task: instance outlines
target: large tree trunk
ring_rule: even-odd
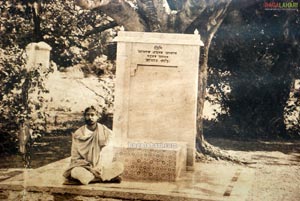
[[[201,38],[204,43],[204,47],[201,53],[199,68],[199,86],[198,95],[197,128],[197,135],[196,139],[198,152],[204,155],[210,155],[215,158],[231,158],[223,155],[223,152],[206,142],[203,135],[203,131],[202,116],[206,91],[207,75],[207,68],[209,48],[213,37],[224,19],[231,1],[231,0],[208,1],[204,0],[184,0],[180,1],[176,0],[139,0],[135,3],[128,4],[129,1],[109,0],[77,0],[77,5],[78,5],[87,9],[98,9],[111,17],[120,25],[124,26],[125,30],[134,31],[164,32],[167,33],[173,32],[180,33],[193,33],[196,28],[200,31]]]
[[[207,82],[207,74],[208,64],[209,50],[212,39],[222,22],[225,17],[228,7],[231,1],[220,1],[218,5],[207,5],[201,14],[187,27],[185,32],[190,33],[196,28],[198,29],[201,36],[202,41],[204,42],[204,46],[201,53],[199,68],[198,88],[197,119],[197,126],[196,147],[198,152],[198,156],[202,155],[208,155],[217,158],[230,159],[230,157],[220,150],[211,145],[204,139],[203,128],[203,111],[206,92]]]

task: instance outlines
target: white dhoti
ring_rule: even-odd
[[[87,130],[86,125],[80,128],[72,135],[72,139],[71,162],[69,168],[65,171],[64,176],[68,179],[75,179],[79,180],[83,184],[87,184],[92,181],[97,179],[104,182],[109,181],[121,175],[124,171],[124,167],[122,163],[112,161],[113,155],[113,150],[109,143],[112,137],[112,132],[107,128],[101,124],[97,124],[97,128],[95,131],[91,131]]]

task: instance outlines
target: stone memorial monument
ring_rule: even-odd
[[[117,145],[115,148],[116,159],[123,161],[125,167],[124,178],[139,180],[175,181],[183,170],[192,170],[195,162],[195,149],[198,78],[198,70],[201,40],[199,34],[177,34],[155,33],[131,32],[119,31],[117,39],[117,63],[114,119],[113,129],[115,136]]]
[[[41,42],[37,43],[31,43],[26,46],[27,61],[26,68],[29,69],[33,67],[38,67],[36,66],[41,65],[43,69],[48,69],[50,64],[50,56],[51,46],[44,42]]]

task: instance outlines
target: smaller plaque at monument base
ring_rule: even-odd
[[[122,162],[125,170],[122,176],[124,179],[133,180],[141,180],[164,181],[175,181],[185,169],[186,165],[186,145],[182,143],[169,143],[165,144],[161,143],[147,143],[130,143],[128,147],[115,147],[115,160]]]

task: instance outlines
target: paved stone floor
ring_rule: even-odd
[[[237,200],[239,201],[246,200],[254,177],[254,170],[246,167],[222,162],[196,163],[195,171],[185,173],[175,182],[123,181],[119,184],[99,183],[90,184],[86,186],[82,185],[67,186],[62,184],[64,179],[61,175],[71,159],[67,158],[36,169],[26,169],[22,173],[0,182],[0,200],[68,200],[164,200]]]

